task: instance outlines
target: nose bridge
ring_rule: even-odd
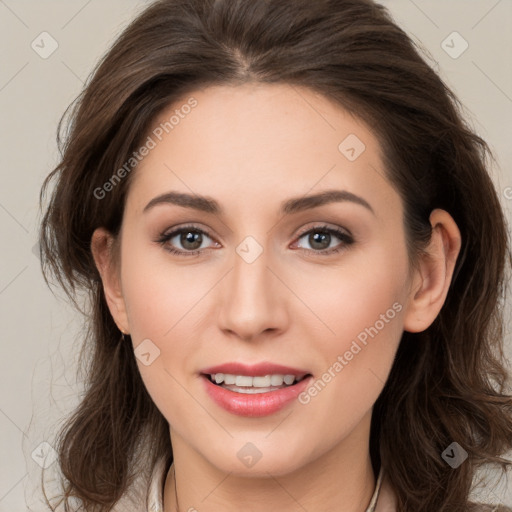
[[[268,329],[274,329],[282,327],[284,306],[280,299],[280,295],[274,275],[269,269],[272,258],[269,249],[264,248],[254,237],[248,235],[236,248],[233,257],[233,269],[225,279],[219,315],[220,327],[236,333],[242,338],[251,338]]]
[[[232,274],[232,285],[234,293],[241,293],[245,299],[254,300],[256,297],[266,295],[268,291],[268,277],[269,271],[267,267],[269,262],[269,257],[268,250],[264,250],[263,246],[252,237],[246,237],[236,248],[236,255],[234,258],[234,268]]]

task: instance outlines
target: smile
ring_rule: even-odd
[[[304,376],[300,377],[290,374],[285,375],[279,374],[271,374],[263,376],[252,376],[217,373],[215,374],[210,374],[210,378],[213,383],[235,392],[248,394],[261,393],[279,390],[285,387],[291,386],[304,378]]]
[[[262,363],[250,366],[239,363],[228,363],[202,370],[201,375],[207,394],[214,403],[230,413],[242,416],[253,417],[259,417],[268,415],[278,412],[291,403],[308,386],[313,376],[306,371],[269,363]]]

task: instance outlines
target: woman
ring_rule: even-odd
[[[150,6],[122,34],[99,65],[74,108],[60,164],[47,179],[41,194],[56,180],[40,231],[44,270],[55,275],[73,300],[79,288],[91,296],[90,331],[83,347],[90,356],[86,394],[59,436],[59,461],[64,479],[61,499],[48,504],[55,510],[76,500],[86,511],[129,510],[222,512],[233,510],[423,512],[495,510],[469,501],[474,471],[485,464],[511,465],[503,456],[512,448],[511,397],[505,393],[509,377],[504,366],[502,304],[510,254],[504,216],[486,168],[487,145],[462,120],[457,101],[383,7],[368,0],[160,0]]]

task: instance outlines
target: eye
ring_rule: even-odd
[[[197,254],[203,251],[206,248],[202,245],[206,240],[211,238],[205,231],[194,226],[190,225],[191,226],[185,226],[167,233],[164,232],[156,241],[162,245],[168,251],[174,254],[187,256]]]
[[[165,232],[160,235],[156,242],[160,244],[170,253],[180,256],[190,256],[199,254],[212,246],[204,245],[208,239],[213,240],[206,231],[193,225],[189,225],[174,230],[170,232]],[[340,229],[323,225],[314,227],[301,234],[298,240],[306,239],[306,243],[312,248],[297,247],[301,250],[315,255],[334,254],[354,243],[353,237],[348,233]],[[336,238],[340,241],[337,245],[331,246]],[[213,243],[218,247],[221,245],[216,242]]]
[[[317,226],[307,231],[300,236],[298,240],[306,239],[306,243],[310,245],[311,249],[307,248],[299,247],[299,249],[319,254],[333,254],[338,252],[342,249],[354,243],[353,237],[349,234],[341,229],[329,227],[330,226]],[[331,243],[337,238],[341,243],[336,244],[332,247]]]

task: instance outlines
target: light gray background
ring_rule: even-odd
[[[84,1],[0,0],[0,227],[1,231],[0,302],[1,337],[0,352],[0,512],[27,510],[25,498],[32,503],[30,482],[38,467],[31,457],[32,451],[48,450],[40,442],[51,441],[56,425],[76,402],[79,389],[74,383],[76,353],[73,349],[74,335],[82,329],[81,318],[64,301],[53,295],[44,284],[34,249],[38,221],[38,194],[43,179],[57,162],[56,128],[60,115],[79,92],[93,66],[130,19],[148,3],[134,0]],[[500,165],[491,172],[510,220],[512,209],[512,128],[512,0],[391,0],[384,1],[399,24],[432,55],[432,64],[465,104],[474,128],[491,144]],[[58,42],[58,49],[45,60],[31,48],[31,42],[40,40],[44,30]],[[470,44],[458,58],[448,55],[441,44],[455,30]],[[479,493],[478,499],[512,504],[512,489],[505,491],[506,481],[499,487]],[[450,36],[447,41],[452,53],[461,49],[462,40]]]

